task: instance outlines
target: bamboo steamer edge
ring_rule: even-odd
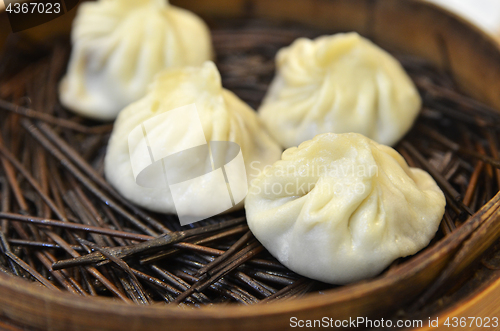
[[[66,293],[58,293],[29,282],[0,274],[0,315],[24,325],[51,330],[141,330],[155,328],[174,330],[230,330],[287,329],[292,316],[302,319],[320,319],[324,316],[336,319],[362,316],[373,317],[396,311],[398,307],[413,300],[438,277],[440,273],[459,251],[465,256],[458,264],[456,274],[467,267],[500,236],[500,194],[497,194],[463,226],[414,258],[400,265],[396,269],[377,278],[327,291],[323,294],[311,294],[297,300],[252,306],[226,305],[187,309],[159,305],[147,307],[130,305],[104,298],[82,298]],[[206,17],[246,17],[250,16],[275,20],[293,21],[334,31],[356,31],[372,39],[381,46],[424,58],[438,67],[449,71],[465,93],[500,110],[500,48],[494,40],[478,29],[450,13],[431,4],[417,0],[178,0],[170,2]],[[500,281],[497,280],[472,294],[442,315],[463,313],[481,303],[490,302],[500,291]],[[39,41],[56,33],[69,33],[75,9],[63,16],[46,24],[21,32]],[[0,16],[0,48],[10,31],[8,20],[4,11]],[[460,251],[462,246],[468,249]]]

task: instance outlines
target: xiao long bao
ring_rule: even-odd
[[[132,102],[144,96],[155,75],[165,68],[186,66],[187,65],[198,66],[211,59],[213,54],[209,30],[203,21],[193,13],[170,5],[167,0],[102,0],[95,2],[86,2],[81,5],[73,25],[72,40],[73,47],[67,73],[60,84],[59,91],[61,103],[72,111],[84,116],[101,120],[110,120],[115,119],[119,111]]]
[[[282,146],[286,148],[296,146],[318,134],[330,132],[337,133],[356,132],[364,135],[382,144],[393,145],[406,134],[411,127],[421,107],[421,100],[417,90],[399,62],[389,54],[368,40],[355,33],[348,33],[320,37],[315,40],[299,38],[290,46],[280,50],[276,59],[277,73],[265,98],[259,112],[269,130]]]
[[[109,183],[128,200],[140,206],[153,211],[165,213],[177,213],[169,186],[152,187],[165,182],[162,172],[146,173],[141,181],[152,185],[140,185],[136,182],[132,162],[141,162],[142,149],[139,139],[130,145],[130,134],[142,125],[147,133],[148,144],[155,155],[157,149],[161,155],[162,150],[188,151],[182,146],[198,146],[200,139],[198,132],[203,130],[201,140],[208,142],[233,142],[239,145],[245,165],[248,181],[264,168],[279,159],[282,151],[278,144],[271,138],[252,109],[231,92],[222,87],[220,74],[213,62],[206,62],[202,67],[188,67],[166,70],[157,76],[146,96],[130,105],[120,112],[110,138],[105,159],[105,176]],[[209,173],[212,169],[212,163],[223,164],[230,162],[232,150],[218,150],[218,156],[201,154],[180,153],[175,160],[179,172],[168,178],[170,185],[182,176],[200,173]],[[192,104],[196,105],[198,117],[191,122],[185,122],[182,117],[177,121],[163,121],[163,116],[170,111]],[[194,190],[213,190],[209,182],[204,185],[198,185],[186,188],[180,198],[188,201]],[[190,203],[193,213],[210,210],[210,200],[198,204]],[[193,126],[201,124],[201,129],[193,132]],[[236,207],[243,208],[243,202]],[[156,163],[161,159],[154,157]]]
[[[252,183],[245,202],[248,225],[258,240],[284,265],[303,276],[333,284],[345,284],[377,275],[396,259],[414,254],[429,244],[438,229],[446,204],[444,195],[430,175],[423,170],[409,167],[400,154],[390,147],[379,144],[359,134],[352,133],[340,134],[327,133],[288,149],[282,154],[282,159],[264,170]]]

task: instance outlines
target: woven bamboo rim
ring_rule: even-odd
[[[194,310],[183,310],[173,307],[150,307],[132,306],[104,299],[77,298],[65,293],[58,293],[0,274],[0,308],[3,315],[27,325],[54,330],[66,330],[72,328],[117,330],[150,327],[201,330],[212,329],[227,330],[231,329],[252,330],[265,328],[282,329],[287,327],[291,316],[304,319],[319,319],[325,316],[341,319],[351,316],[378,316],[393,306],[411,301],[437,278],[450,262],[455,264],[452,274],[459,274],[500,236],[499,212],[500,198],[498,194],[463,226],[428,250],[379,278],[329,291],[327,295],[314,294],[292,301],[247,307],[241,306],[205,307]],[[206,16],[237,17],[250,14],[256,17],[291,20],[334,30],[355,30],[371,37],[380,45],[425,58],[435,65],[450,71],[462,89],[479,100],[500,110],[500,49],[492,39],[460,19],[432,5],[418,1],[323,0],[219,1],[185,0],[172,2]],[[70,14],[28,33],[38,39],[60,29],[69,31]],[[3,14],[0,18],[0,26],[7,25]],[[444,40],[446,50],[441,49]]]

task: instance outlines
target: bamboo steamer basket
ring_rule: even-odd
[[[0,316],[30,327],[52,330],[139,330],[152,329],[185,330],[240,330],[287,329],[292,316],[302,319],[320,319],[324,316],[335,319],[355,318],[359,316],[374,318],[394,313],[398,307],[413,301],[439,277],[452,277],[462,271],[478,258],[500,235],[500,194],[497,194],[462,226],[430,248],[387,273],[373,279],[284,302],[248,306],[230,305],[210,306],[197,309],[182,309],[172,306],[134,306],[103,298],[85,298],[49,290],[23,280],[0,274]],[[380,46],[426,59],[437,67],[448,71],[465,93],[495,108],[500,110],[500,48],[494,40],[467,22],[427,2],[405,0],[178,0],[171,2],[206,17],[250,17],[296,22],[333,31],[356,31],[371,38]],[[500,280],[492,280],[440,316],[469,316],[477,316],[484,312],[491,316],[499,313],[499,309],[490,305],[500,292]],[[65,15],[45,24],[22,32],[28,36],[40,40],[57,33],[69,33],[75,9]],[[10,31],[6,12],[0,14],[0,48]]]

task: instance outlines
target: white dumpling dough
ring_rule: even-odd
[[[157,73],[166,68],[190,65],[198,66],[211,59],[213,54],[209,30],[205,23],[193,13],[170,5],[167,0],[102,0],[95,2],[87,2],[80,5],[72,29],[72,43],[73,47],[66,76],[62,80],[59,87],[60,100],[64,106],[81,115],[100,120],[112,120],[127,105],[145,95],[147,88]]]
[[[282,154],[282,160],[276,162],[253,181],[245,202],[248,225],[255,236],[281,263],[299,274],[328,283],[346,284],[377,275],[395,259],[414,254],[429,244],[438,229],[446,204],[444,195],[431,176],[423,170],[408,167],[401,155],[391,148],[377,143],[359,134],[352,133],[340,134],[327,133],[288,149]]]
[[[318,134],[330,132],[337,133],[355,132],[360,133],[382,144],[393,145],[410,129],[421,107],[421,99],[415,86],[398,61],[385,51],[356,33],[342,33],[331,36],[325,36],[312,40],[302,38],[298,39],[290,46],[280,50],[276,58],[277,73],[264,100],[259,112],[269,130],[282,146],[287,147],[296,146]]]
[[[222,87],[220,74],[213,62],[207,62],[201,67],[188,67],[166,70],[157,76],[146,96],[126,107],[119,115],[110,138],[105,159],[105,177],[112,186],[128,200],[140,206],[153,211],[165,213],[177,213],[169,188],[151,188],[138,185],[135,180],[131,163],[128,138],[133,129],[156,116],[174,109],[195,103],[206,141],[229,141],[237,143],[241,149],[249,183],[265,167],[280,159],[282,150],[266,131],[255,112],[235,95]],[[170,149],[183,150],[180,146],[190,145],[190,141],[197,139],[191,132],[179,132],[177,123],[166,123],[158,122],[148,129],[149,145],[159,143]],[[193,160],[188,157],[184,161],[181,158],[179,171],[189,171],[189,167],[211,169],[211,158]],[[209,210],[209,200],[200,204],[192,206],[194,214],[198,210]],[[165,181],[161,178],[146,178],[146,181],[152,183]],[[184,198],[189,199],[190,194],[189,190],[200,189],[197,185],[186,190]],[[241,202],[236,208],[244,207]],[[210,186],[203,189],[211,190]],[[134,154],[137,149],[133,146]]]

